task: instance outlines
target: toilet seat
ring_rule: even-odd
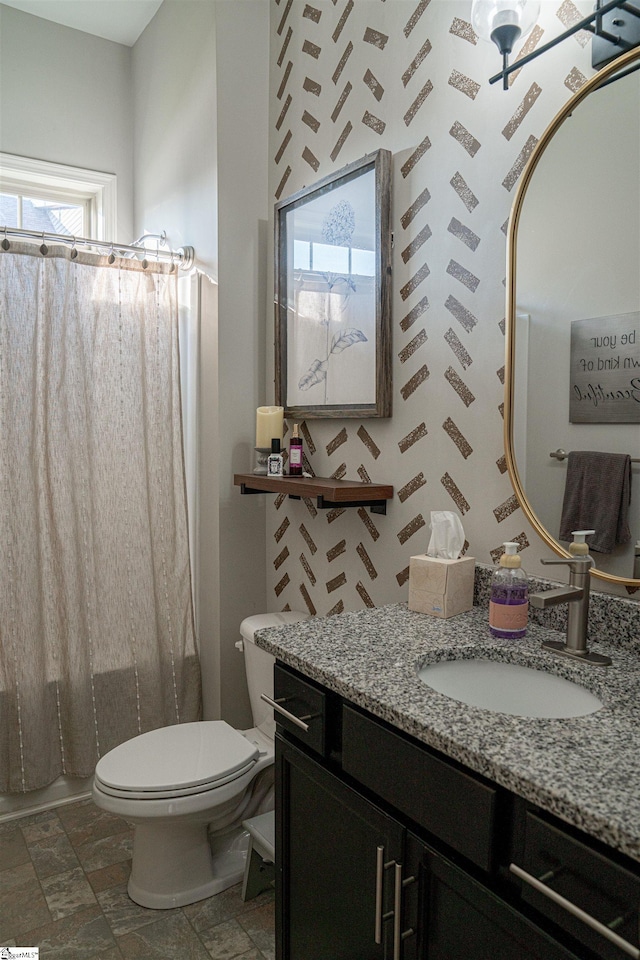
[[[242,776],[254,766],[259,756],[259,747],[224,721],[200,721],[159,728],[140,735],[116,747],[99,760],[95,773],[96,786],[101,791],[112,796],[134,799],[160,799],[197,794],[214,789]]]

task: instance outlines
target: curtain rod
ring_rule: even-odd
[[[9,237],[22,238],[42,241],[43,246],[47,243],[62,243],[73,247],[82,246],[97,248],[108,251],[115,256],[143,259],[159,260],[163,262],[177,262],[182,270],[188,270],[193,266],[195,255],[194,247],[186,246],[173,250],[150,249],[140,245],[145,238],[141,238],[133,244],[124,244],[65,235],[3,226],[0,230],[3,239],[0,245],[6,251],[9,247]],[[161,243],[166,234],[160,235]]]

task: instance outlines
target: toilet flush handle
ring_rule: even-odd
[[[280,701],[275,701],[263,693],[260,695],[261,699],[265,702],[277,712],[288,719],[306,732],[309,730],[309,725],[303,721],[311,719],[310,715],[300,718],[299,718],[280,705],[282,702],[286,702],[286,698],[284,698]]]

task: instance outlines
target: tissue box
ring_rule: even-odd
[[[473,605],[475,558],[466,557],[455,560],[430,557],[426,555],[418,555],[410,558],[408,606],[410,610],[443,618],[449,618],[471,609]]]

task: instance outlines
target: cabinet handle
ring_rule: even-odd
[[[617,946],[622,951],[636,960],[640,960],[640,950],[567,899],[512,862],[509,867],[510,871],[533,888]]]
[[[307,733],[309,729],[309,725],[302,719],[297,717],[289,711],[284,708],[277,702],[269,697],[265,694],[261,694],[261,699],[276,711],[288,719]],[[309,717],[304,718],[309,720]]]
[[[382,918],[386,919],[393,916],[394,920],[393,937],[393,960],[401,960],[401,946],[402,942],[416,933],[412,927],[405,931],[401,931],[402,909],[402,896],[404,888],[415,882],[417,877],[413,876],[403,879],[402,876],[402,864],[395,862],[395,866],[394,909]],[[392,865],[393,861],[384,865],[387,867]]]
[[[384,846],[378,846],[376,852],[376,878],[375,901],[375,925],[374,940],[376,944],[381,944],[382,940],[382,917],[383,895],[384,854]]]
[[[393,946],[393,960],[400,960],[401,946],[401,917],[402,895],[402,865],[396,862],[395,867],[394,911]]]
[[[385,853],[384,846],[378,845],[376,849],[376,878],[375,901],[375,919],[374,940],[376,944],[382,944],[382,934],[383,922],[394,916],[394,911],[390,911],[383,915],[384,871],[395,865],[397,874],[398,866],[395,860],[385,861],[384,857]]]

